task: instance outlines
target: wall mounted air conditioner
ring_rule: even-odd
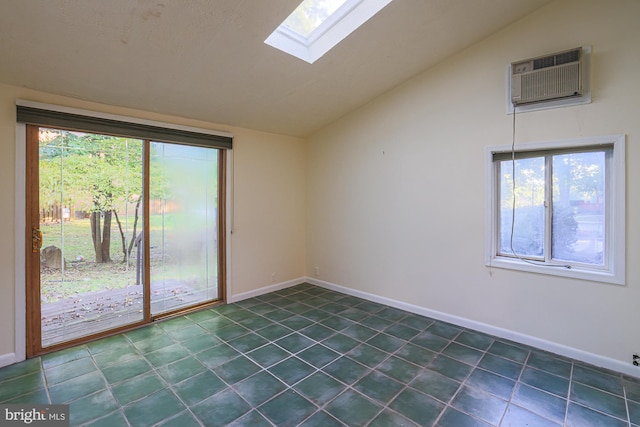
[[[512,105],[517,106],[574,97],[582,97],[584,89],[583,79],[584,73],[583,48],[576,48],[570,50],[511,63],[511,75],[510,92]]]

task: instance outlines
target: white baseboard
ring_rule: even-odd
[[[6,366],[13,364],[19,361],[20,361],[15,353],[9,353],[1,355],[0,356],[0,368]]]
[[[618,372],[635,377],[640,377],[640,369],[630,364],[619,360],[588,352],[536,337],[488,324],[403,302],[323,281],[308,276],[305,282],[325,288],[386,305],[420,315],[446,322],[526,345],[603,368]]]
[[[233,295],[229,298],[227,300],[228,303],[233,303],[241,301],[250,298],[258,296],[275,291],[287,288],[293,286],[304,283],[308,280],[305,276],[298,278],[270,285],[265,286],[258,289],[254,290]]]

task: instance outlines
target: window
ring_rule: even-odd
[[[273,32],[264,42],[269,45],[292,55],[309,63],[313,63],[377,13],[393,0],[303,0],[297,8]]]
[[[612,136],[567,141],[520,144],[513,149],[509,146],[491,147],[487,148],[487,182],[489,198],[487,233],[486,265],[613,283],[624,284],[625,206],[624,136]]]

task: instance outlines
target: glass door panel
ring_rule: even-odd
[[[189,306],[219,300],[218,253],[218,212],[219,202],[218,187],[219,153],[217,149],[156,142],[150,143],[149,183],[150,272],[151,304],[151,315],[166,313]]]
[[[134,139],[61,130],[39,128],[39,227],[42,234],[42,247],[40,253],[40,299],[42,348],[46,347],[143,320],[142,249],[140,234],[143,228],[142,201],[143,181],[142,177],[143,141]]]

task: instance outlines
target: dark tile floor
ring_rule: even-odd
[[[71,425],[114,426],[288,426],[481,426],[640,426],[640,380],[557,356],[539,350],[368,301],[306,284],[297,286],[233,304],[202,311],[0,369],[0,403],[70,403]]]

